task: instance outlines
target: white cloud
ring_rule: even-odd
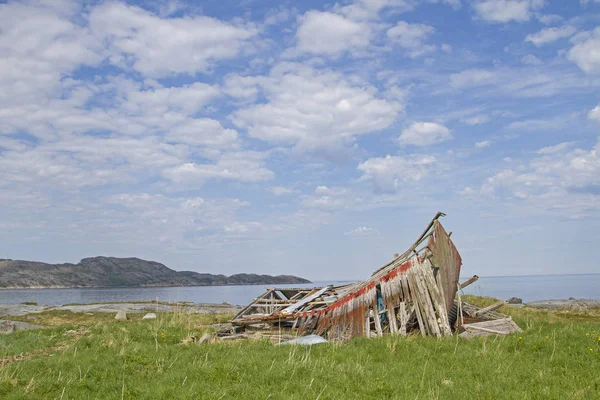
[[[492,71],[480,69],[470,69],[455,73],[450,75],[450,85],[455,88],[465,88],[483,85],[493,83],[497,75]]]
[[[376,236],[379,235],[379,231],[376,230],[365,226],[361,226],[344,233],[344,235],[354,237]]]
[[[507,127],[508,129],[525,131],[548,130],[555,130],[562,129],[573,123],[578,117],[577,112],[572,114],[564,115],[559,115],[542,119],[531,119],[511,122]]]
[[[377,131],[389,126],[403,108],[400,103],[381,98],[376,88],[358,80],[351,80],[340,74],[329,70],[317,70],[304,65],[286,63],[279,65],[272,70],[269,76],[257,78],[258,86],[268,101],[243,108],[233,114],[233,122],[240,128],[246,128],[250,136],[267,142],[290,144],[301,150],[310,150],[335,147],[341,144],[353,142],[355,136]]]
[[[81,188],[102,185],[110,183],[114,184],[130,182],[150,176],[158,175],[162,169],[176,164],[187,157],[187,150],[184,146],[163,144],[155,137],[131,138],[82,136],[59,141],[46,143],[36,146],[30,145],[24,148],[4,152],[0,158],[0,184],[23,183],[37,187],[46,187]]]
[[[471,117],[461,119],[462,122],[468,125],[474,126],[484,124],[490,121],[490,117],[487,115],[483,114],[479,114]]]
[[[534,55],[529,54],[527,55],[522,57],[521,62],[526,65],[538,65],[542,64],[542,61]]]
[[[282,186],[275,186],[268,189],[269,191],[270,192],[276,196],[291,195],[299,192],[298,190]]]
[[[560,39],[569,37],[573,35],[577,30],[572,26],[566,25],[561,27],[557,27],[545,28],[535,34],[531,34],[526,37],[525,41],[533,43],[536,47],[540,47],[553,42]]]
[[[588,118],[591,120],[593,120],[600,124],[600,104],[593,109],[588,112]]]
[[[264,225],[259,222],[253,221],[249,222],[234,222],[225,226],[224,231],[228,233],[239,234],[244,234],[265,229]]]
[[[573,46],[567,54],[567,57],[574,62],[585,72],[589,74],[596,73],[600,73],[600,28],[596,28],[593,32],[589,33],[587,39],[581,41]]]
[[[199,118],[197,119],[191,119],[176,125],[170,128],[164,138],[169,142],[187,144],[191,146],[207,146],[220,148],[224,148],[230,146],[234,148],[237,141],[238,135],[234,129],[226,129],[216,120],[205,118]]]
[[[452,139],[452,135],[449,129],[446,127],[437,123],[431,122],[416,122],[409,127],[402,131],[401,135],[398,138],[398,143],[402,145],[427,146],[443,142]]]
[[[347,189],[339,187],[318,186],[315,190],[313,195],[307,196],[303,196],[302,203],[304,207],[328,210],[336,210],[347,207],[353,203],[356,199],[352,198],[351,195]]]
[[[344,195],[348,193],[348,190],[344,188],[336,187],[330,187],[322,185],[318,186],[315,190],[315,194],[319,195],[334,196],[340,196]]]
[[[505,23],[513,21],[520,22],[528,21],[531,17],[533,11],[542,7],[544,3],[544,0],[478,0],[473,4],[478,17],[485,21],[495,23]]]
[[[194,114],[200,111],[212,100],[221,94],[218,86],[205,84],[200,82],[196,82],[191,84],[177,87],[165,87],[156,83],[149,87],[144,88],[134,87],[126,92],[123,92],[124,97],[120,106],[128,112],[134,114],[140,113],[155,114],[164,114],[168,112],[179,112],[187,115]],[[114,83],[118,85],[126,83],[120,80]]]
[[[392,42],[408,51],[408,57],[415,58],[430,53],[437,48],[433,45],[427,45],[423,42],[436,31],[433,26],[422,24],[410,24],[400,20],[395,26],[387,30],[387,36]]]
[[[61,93],[59,80],[81,65],[94,66],[101,62],[103,57],[99,55],[101,47],[94,39],[87,28],[71,21],[80,10],[66,3],[54,2],[24,4],[14,3],[0,4],[0,58],[2,62],[0,68],[0,109],[6,113],[3,106],[10,104],[24,106],[45,97]]]
[[[480,149],[482,148],[489,147],[491,145],[491,141],[487,140],[483,141],[480,141],[475,143],[475,147]]]
[[[329,12],[322,12],[313,10],[308,12],[302,17],[296,34],[297,42],[297,50],[301,53],[336,56],[345,51],[350,51],[356,49],[362,49],[368,46],[371,34],[369,25],[365,23],[356,22],[341,15]]]
[[[594,77],[582,76],[579,71],[575,71],[570,68],[558,68],[547,63],[543,68],[498,66],[492,69],[469,69],[450,75],[450,88],[465,90],[473,88],[478,88],[469,94],[475,98],[505,97],[546,98],[567,93],[577,93],[599,87],[600,81]],[[452,92],[448,90],[439,92]]]
[[[542,23],[546,25],[549,25],[555,23],[560,22],[564,19],[560,15],[552,14],[548,14],[546,15],[536,15],[536,18]]]
[[[393,192],[403,183],[419,181],[430,173],[435,166],[436,162],[435,157],[422,155],[398,156],[392,156],[388,155],[385,157],[375,158],[371,158],[358,165],[357,169],[363,173],[360,179],[364,181],[369,180],[373,182],[375,190],[379,192]]]
[[[241,151],[239,152],[225,153],[219,156],[215,164],[198,164],[194,162],[188,162],[178,166],[167,169],[163,172],[164,176],[174,182],[179,183],[194,183],[201,184],[205,181],[210,179],[225,180],[235,180],[251,182],[263,181],[273,179],[274,173],[264,166],[264,162],[265,154],[251,151]]]
[[[205,16],[197,16],[181,18],[162,18],[139,7],[113,2],[94,7],[89,16],[89,25],[94,35],[107,46],[111,63],[123,68],[131,68],[146,76],[155,77],[168,76],[181,73],[194,74],[200,72],[208,72],[217,62],[230,59],[238,55],[244,47],[249,45],[248,41],[257,35],[257,30],[250,26],[237,26],[227,22]]]
[[[567,151],[573,143],[563,143],[545,148],[537,152],[540,156],[513,169],[506,169],[488,178],[478,191],[471,190],[471,194],[476,194],[499,197],[505,200],[514,199],[531,206],[533,210],[544,210],[564,213],[570,217],[578,217],[595,213],[600,210],[600,196],[597,191],[600,186],[600,141],[592,149],[588,150],[579,148]]]
[[[540,149],[535,153],[539,154],[543,154],[541,155],[560,153],[571,147],[576,143],[574,142],[563,142],[556,145],[550,146],[545,147]]]
[[[228,235],[237,236],[266,228],[261,223],[237,221],[236,214],[239,209],[250,205],[238,199],[204,199],[200,197],[168,197],[162,194],[142,193],[123,193],[104,198],[101,209],[105,219],[104,227],[94,227],[103,233],[119,236],[129,241],[135,240],[154,246],[167,246],[170,251],[183,251],[201,247],[205,248],[218,242],[224,241]]]

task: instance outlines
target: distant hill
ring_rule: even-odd
[[[158,262],[144,260],[136,258],[101,257],[84,258],[78,264],[52,264],[30,261],[0,259],[0,288],[75,288],[108,287],[189,286],[202,286],[268,284],[295,284],[312,283],[308,280],[291,275],[277,275],[237,274],[229,276],[187,271],[175,271]]]

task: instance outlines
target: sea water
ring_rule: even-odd
[[[160,287],[146,288],[104,288],[82,289],[14,289],[0,290],[0,304],[13,304],[25,302],[35,302],[39,304],[60,305],[71,303],[82,303],[144,301],[158,300],[166,302],[185,301],[200,303],[226,303],[238,305],[246,304],[273,285],[241,285],[235,286]],[[511,297],[520,297],[526,302],[540,300],[577,298],[592,299],[600,299],[600,274],[590,274],[586,275],[561,275],[494,277],[483,277],[465,289],[464,293],[494,297],[505,300]],[[319,287],[329,284],[340,285],[348,282],[337,282],[328,281],[302,285],[276,285],[280,287]]]

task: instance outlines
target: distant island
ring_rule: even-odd
[[[291,275],[280,275],[236,274],[229,276],[218,274],[200,273],[188,271],[175,271],[158,262],[144,260],[137,258],[120,258],[100,256],[82,259],[79,263],[50,264],[41,262],[18,260],[0,259],[0,288],[83,288],[106,287],[150,287],[195,286],[243,285],[278,284],[299,284],[312,283],[311,281]]]

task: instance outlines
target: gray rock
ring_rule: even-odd
[[[127,315],[125,311],[123,310],[119,310],[116,315],[115,318],[115,320],[127,320]]]
[[[15,324],[13,321],[5,320],[0,320],[0,334],[10,334],[14,332],[15,330]]]
[[[142,319],[144,320],[147,319],[156,319],[157,317],[155,313],[146,313],[148,314],[144,315]]]
[[[522,304],[523,302],[521,298],[513,297],[507,300],[506,301],[507,304]]]
[[[212,338],[212,335],[208,333],[206,333],[199,338],[201,339],[198,339],[197,343],[200,344],[204,343],[208,341]]]

